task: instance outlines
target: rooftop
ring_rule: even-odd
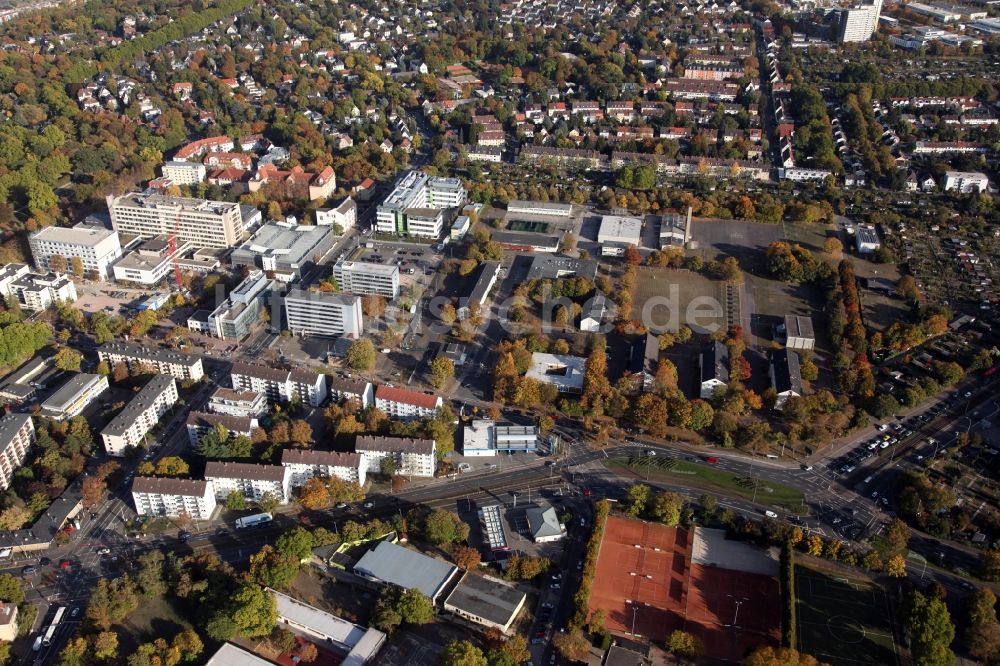
[[[268,465],[249,463],[210,461],[206,463],[204,475],[206,479],[215,478],[244,479],[283,482],[287,470],[282,465]]]
[[[266,660],[231,643],[224,643],[207,662],[204,666],[274,666],[273,662]]]
[[[405,453],[429,455],[433,454],[435,446],[434,439],[423,439],[362,435],[355,438],[355,451],[389,451]]]
[[[386,385],[379,385],[376,390],[376,398],[387,401],[411,405],[427,409],[436,409],[441,398],[435,395]]]
[[[208,487],[208,481],[204,480],[190,479],[143,477],[135,477],[132,486],[132,492],[152,494],[177,495],[202,497],[206,494]]]
[[[233,252],[233,260],[247,260],[253,257],[261,256],[272,257],[285,264],[298,265],[312,261],[316,253],[325,253],[324,244],[333,242],[336,236],[333,226],[291,225],[280,223],[266,223],[251,238]]]
[[[482,576],[467,571],[456,587],[447,598],[445,602],[446,607],[452,607],[502,626],[508,625],[523,606],[526,595],[512,586],[495,579]]]
[[[47,411],[58,412],[64,411],[78,396],[103,380],[106,381],[101,375],[86,373],[78,373],[73,376],[43,402],[42,409]]]
[[[529,270],[528,279],[552,279],[569,276],[582,277],[592,280],[596,278],[598,267],[598,261],[589,259],[577,259],[566,257],[543,255],[535,255],[532,260],[531,266]]]
[[[114,354],[142,360],[147,360],[156,362],[188,366],[193,366],[201,362],[200,356],[170,350],[147,347],[140,344],[128,342],[109,342],[98,348],[98,353]]]
[[[100,227],[78,225],[71,228],[53,226],[45,227],[31,236],[31,240],[43,241],[85,246],[90,247],[98,245],[113,236],[117,238],[117,231]]]
[[[410,549],[385,541],[379,541],[375,548],[364,554],[354,567],[355,571],[366,576],[407,589],[417,588],[433,601],[458,571],[454,565],[432,558]]]
[[[556,385],[561,391],[582,391],[586,359],[582,357],[534,352],[532,356],[532,364],[525,376],[542,382]]]
[[[526,510],[526,516],[533,536],[535,539],[562,535],[562,528],[554,508],[550,506],[548,507],[533,507]]]
[[[317,465],[337,467],[347,467],[358,468],[361,463],[361,456],[357,453],[353,453],[292,448],[282,450],[281,461],[282,465],[302,464],[307,465]]]
[[[127,432],[140,416],[144,412],[151,407],[160,395],[167,391],[169,387],[175,385],[174,377],[167,375],[154,375],[141,390],[132,397],[128,403],[111,421],[101,432],[102,435],[120,436]]]
[[[256,426],[256,420],[249,417],[242,417],[225,414],[193,411],[187,417],[186,424],[192,426],[213,428],[218,425],[224,426],[227,430],[237,433],[244,433],[249,432]]]
[[[349,652],[348,658],[342,664],[349,666],[361,666],[373,658],[386,639],[385,634],[377,630],[363,627],[321,610],[292,597],[268,588],[276,601],[278,617],[294,626],[303,627],[312,633],[324,636],[341,649]]]

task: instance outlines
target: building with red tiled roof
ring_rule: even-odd
[[[431,417],[443,403],[440,396],[386,385],[381,385],[377,387],[375,396],[377,408],[393,417],[405,419]]]
[[[259,167],[257,172],[249,183],[249,191],[256,192],[269,183],[282,183],[291,189],[307,193],[310,201],[328,198],[336,188],[336,179],[332,167],[327,166],[318,174],[306,171],[300,166],[294,167],[290,170],[282,170],[271,164],[266,164]]]
[[[194,141],[184,146],[177,151],[174,156],[174,160],[184,160],[197,159],[209,152],[228,152],[233,150],[234,144],[231,138],[226,136],[216,136]]]

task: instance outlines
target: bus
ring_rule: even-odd
[[[272,521],[273,517],[271,513],[261,513],[244,517],[237,519],[235,523],[236,529],[241,529],[258,526],[263,526]]]
[[[45,647],[50,645],[56,629],[56,625],[53,624],[49,626],[46,632],[43,637],[42,643]]]
[[[58,626],[65,612],[66,608],[60,606],[57,610],[52,622],[50,626],[54,627]]]

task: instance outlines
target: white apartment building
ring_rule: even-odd
[[[290,470],[292,488],[301,487],[305,482],[314,477],[327,478],[337,478],[351,482],[355,482],[362,486],[366,483],[367,468],[362,462],[362,456],[358,453],[351,453],[302,449],[295,448],[282,450],[281,465]]]
[[[224,500],[234,491],[240,492],[248,501],[258,501],[268,492],[282,503],[287,503],[291,497],[290,490],[291,469],[283,466],[232,462],[209,461],[206,465],[204,477],[214,488],[216,500]]]
[[[204,375],[202,360],[200,356],[162,349],[150,348],[136,343],[124,342],[111,342],[103,345],[97,349],[99,360],[107,362],[111,368],[120,363],[125,363],[132,373],[144,368],[160,374],[171,376],[179,380],[201,380]]]
[[[356,380],[337,376],[333,376],[328,379],[329,394],[332,400],[340,402],[351,400],[355,400],[361,405],[362,409],[374,404],[374,387],[372,383],[362,380]]]
[[[375,392],[375,401],[376,407],[387,414],[392,418],[407,420],[434,416],[443,403],[441,397],[434,395],[386,385],[379,385]]]
[[[156,516],[177,517],[183,513],[196,520],[206,520],[210,519],[217,505],[214,490],[211,483],[205,480],[196,480],[168,478],[136,477],[132,484],[132,495],[136,512],[140,516]]]
[[[113,276],[116,281],[133,283],[146,286],[156,285],[173,272],[175,262],[193,248],[191,243],[184,241],[176,241],[172,250],[168,236],[157,236],[143,242],[138,248],[121,258],[113,267]]]
[[[207,407],[208,411],[213,413],[238,417],[253,418],[261,417],[267,413],[268,407],[266,396],[262,393],[251,391],[239,391],[224,387],[218,387],[210,397]]]
[[[354,448],[361,458],[361,466],[369,473],[379,473],[382,459],[389,458],[393,460],[398,474],[412,476],[433,477],[436,467],[436,445],[433,439],[419,439],[373,436],[357,436]]]
[[[398,266],[356,261],[339,261],[333,267],[333,276],[342,292],[361,294],[377,294],[389,299],[394,299],[398,297],[400,289],[400,279]]]
[[[881,7],[881,0],[876,0],[875,4],[840,10],[840,24],[839,41],[843,43],[860,42],[865,42],[870,40],[877,26]]]
[[[434,237],[440,235],[444,217],[427,212],[462,206],[466,200],[466,191],[460,180],[455,178],[442,178],[432,177],[420,171],[410,171],[400,182],[393,191],[376,210],[376,229],[381,233]],[[441,224],[435,224],[435,220],[442,220]],[[412,228],[409,220],[414,217]]]
[[[113,227],[118,232],[147,238],[175,234],[178,241],[187,241],[199,248],[231,248],[243,241],[247,235],[239,203],[235,203],[141,193],[131,193],[120,196],[108,195],[107,202]]]
[[[206,169],[203,163],[198,162],[180,161],[167,161],[163,166],[161,170],[162,176],[169,179],[176,185],[195,185],[205,180],[207,175]]]
[[[356,339],[362,335],[363,323],[361,297],[347,294],[302,291],[294,288],[284,295],[285,315],[287,328],[293,335],[319,337],[345,337]]]
[[[123,456],[127,447],[138,447],[147,433],[155,426],[163,415],[176,403],[178,396],[176,382],[173,377],[165,375],[155,375],[129,402],[125,407],[100,433],[107,453],[113,456]]]
[[[35,312],[46,310],[56,303],[74,303],[78,297],[74,283],[66,274],[56,273],[39,274],[31,272],[25,264],[9,264],[0,271],[0,294],[5,298],[10,297],[17,301],[22,308]]]
[[[288,370],[261,365],[237,361],[232,364],[231,382],[234,389],[241,391],[251,391],[263,393],[271,404],[291,401],[296,398],[306,405],[318,408],[327,397],[327,389],[324,375],[300,368]]]
[[[28,414],[8,413],[0,421],[0,490],[6,490],[11,484],[15,473],[21,466],[36,437],[35,429],[31,418]]]
[[[987,175],[981,172],[971,172],[947,171],[945,174],[943,188],[946,191],[957,191],[961,193],[983,192],[987,190],[989,184],[989,180]]]
[[[46,227],[31,235],[29,239],[29,244],[35,266],[40,270],[51,271],[51,258],[57,256],[65,260],[66,270],[72,269],[71,258],[78,257],[83,261],[83,270],[101,280],[109,277],[111,265],[120,257],[122,252],[118,232],[99,227],[87,226],[81,223],[71,228],[59,227]]]
[[[315,218],[317,226],[325,226],[338,225],[345,233],[356,226],[357,216],[357,203],[350,197],[348,197],[335,208],[319,209],[315,211]]]

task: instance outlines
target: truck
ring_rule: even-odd
[[[42,644],[45,646],[49,646],[56,630],[56,625],[50,625],[46,631],[42,639]]]
[[[271,513],[261,513],[243,517],[238,519],[235,522],[236,529],[241,529],[265,525],[273,520],[273,517]]]

